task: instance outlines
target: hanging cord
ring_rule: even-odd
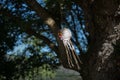
[[[76,55],[73,44],[72,44],[71,40],[63,40],[63,43],[65,47],[67,58],[68,64],[70,68],[77,67],[78,70],[80,70],[80,68],[79,64],[81,64],[81,60],[79,59],[78,55]]]
[[[74,46],[73,45],[71,41],[72,40],[69,40],[69,44],[71,51],[72,56],[73,54],[73,60],[74,60],[76,64],[78,69],[80,69],[80,66],[78,65],[82,63],[80,59],[76,53],[75,52]]]
[[[63,42],[63,43],[65,47],[67,58],[68,64],[70,68],[74,67],[74,65],[72,59],[72,55],[69,53],[71,53],[69,49],[68,41],[66,40],[64,41]]]
[[[68,65],[70,68],[75,68],[76,67],[79,71],[80,69],[80,64],[82,64],[82,63],[79,57],[75,52],[74,46],[73,45],[70,39],[71,39],[72,35],[71,31],[67,28],[64,28],[63,30],[62,28],[59,34],[59,37],[63,42],[66,52],[66,54]],[[63,57],[64,57],[64,56],[63,55]]]
[[[74,52],[74,54],[76,54],[75,51],[74,47],[70,39],[69,43],[70,43],[72,48]],[[82,64],[82,62],[77,54],[76,56],[80,64]]]

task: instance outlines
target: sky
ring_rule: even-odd
[[[24,34],[20,34],[17,38],[17,42],[16,40],[15,45],[13,49],[14,50],[10,50],[6,53],[9,54],[13,54],[17,55],[20,54],[18,55],[22,54],[25,49],[29,47],[29,44],[24,44],[26,43],[22,42],[25,37],[27,34],[23,33]],[[85,36],[82,30],[81,31],[81,27],[84,28],[86,27],[83,25],[81,26],[79,21],[76,15],[72,10],[71,12],[74,16],[75,23],[77,30],[78,34],[77,32],[79,40],[79,41],[81,45],[83,50],[85,51],[88,49],[85,47],[88,47],[84,44],[87,44],[87,41]],[[42,52],[46,52],[50,51],[50,48],[47,46],[43,47],[40,51]],[[74,25],[72,21],[71,23],[72,19],[71,15],[70,15],[66,17],[67,21],[72,24],[69,25],[73,26]],[[41,4],[44,8],[45,6],[45,4],[43,0],[38,0],[36,1],[40,3],[38,4]],[[32,11],[31,12],[23,14],[23,18],[24,17],[29,14],[30,15],[35,13],[36,12]],[[49,35],[49,34],[44,32],[42,33],[41,34],[47,37],[52,36],[54,35]],[[13,11],[16,10],[12,7],[15,7],[13,5],[9,4],[9,9],[13,8]],[[77,54],[79,54],[80,53],[76,46],[75,47]],[[27,56],[31,55],[30,52],[27,51],[26,54]],[[75,9],[76,9],[76,5],[73,5],[72,8]],[[27,7],[24,3],[23,6]],[[56,40],[52,38],[54,37],[50,38],[51,39]],[[79,9],[81,10],[80,7]],[[84,39],[81,39],[82,38]]]

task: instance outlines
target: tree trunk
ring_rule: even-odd
[[[94,0],[88,3],[84,6],[83,7],[84,12],[86,21],[86,27],[89,33],[89,47],[86,57],[87,55],[87,60],[85,60],[83,66],[81,74],[83,78],[83,80],[116,80],[120,79],[118,76],[117,78],[116,70],[118,70],[114,67],[116,67],[116,63],[113,55],[115,54],[114,51],[114,46],[112,45],[116,45],[116,43],[120,38],[120,16],[119,12],[120,6],[120,1],[118,0],[108,0],[110,1],[104,0]]]
[[[89,41],[88,52],[82,57],[83,59],[83,65],[81,65],[81,74],[83,78],[83,80],[116,80],[120,79],[120,78],[115,75],[117,75],[116,72],[117,68],[115,68],[116,66],[116,62],[113,55],[114,55],[114,50],[113,43],[115,46],[116,42],[120,39],[120,16],[119,12],[120,8],[119,6],[120,4],[120,0],[108,0],[110,1],[104,0],[78,0],[78,3],[83,9],[86,23],[86,27],[89,33]],[[50,28],[55,36],[57,40],[59,48],[60,55],[61,55],[60,59],[64,67],[68,67],[65,55],[65,49],[62,42],[57,36],[58,32],[59,31],[58,26],[51,16],[40,6],[39,5],[35,0],[26,0],[26,1],[32,9],[36,11],[38,14]],[[71,0],[76,2],[77,2],[77,0]]]

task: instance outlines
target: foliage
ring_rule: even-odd
[[[47,77],[50,78],[54,78],[55,74],[54,70],[52,69],[55,68],[55,62],[54,64],[50,63],[51,60],[47,60],[45,61],[49,61],[49,63],[44,61],[45,59],[44,59],[47,55],[48,54],[41,56],[43,55],[34,55],[29,57],[21,56],[15,56],[13,53],[12,55],[7,55],[6,58],[7,61],[3,63],[5,64],[0,64],[1,67],[0,70],[1,68],[0,72],[1,70],[0,75],[0,79],[5,80],[3,79],[7,80],[5,79],[17,80],[21,78],[25,79],[25,80],[29,79],[27,80],[33,80],[33,79],[37,80],[42,79]],[[38,79],[35,79],[36,78]]]
[[[42,36],[46,39],[46,38],[58,48],[58,44],[54,35],[53,35],[51,30],[37,14],[35,11],[34,11],[29,7],[28,6],[24,0],[5,0],[0,2],[0,12],[1,10],[0,17],[0,27],[1,25],[0,32],[0,57],[1,55],[0,62],[0,78],[4,80],[11,80],[16,79],[16,80],[20,78],[32,80],[36,78],[41,78],[45,79],[45,76],[48,76],[48,78],[54,78],[55,74],[54,69],[59,63],[58,57],[59,57],[52,48],[51,50],[50,46],[46,43],[44,42],[45,40],[35,35],[36,34]],[[55,19],[57,24],[63,26],[57,26],[61,28],[64,27],[69,27],[71,30],[73,34],[73,38],[72,39],[73,41],[78,54],[87,52],[87,32],[85,31],[84,22],[84,16],[82,10],[79,6],[72,2],[67,0],[68,1],[64,2],[60,0],[50,1],[52,0],[45,0],[45,2],[41,3],[41,0],[40,1],[38,0],[39,4],[43,6],[54,19]],[[24,45],[24,49],[20,50],[21,48],[22,46],[19,45]],[[20,49],[16,50],[16,47],[20,48]],[[35,77],[39,75],[41,76],[37,77]]]
[[[32,80],[40,80],[53,79],[55,76],[55,71],[52,70],[49,64],[44,64],[40,67],[38,67],[28,71],[28,73],[26,70],[25,75],[25,77],[22,76],[18,79]]]

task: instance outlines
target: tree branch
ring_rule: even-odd
[[[63,66],[67,68],[71,68],[67,65],[68,63],[66,59],[67,58],[65,52],[66,54],[66,51],[62,41],[58,38],[59,27],[58,26],[54,19],[52,18],[50,14],[48,14],[46,10],[39,4],[38,3],[36,0],[25,0],[31,9],[33,9],[38,15],[38,17],[39,15],[41,19],[42,18],[46,25],[47,24],[49,26],[55,36],[58,43],[59,48],[58,46],[60,53],[59,51],[60,55],[60,62],[62,62]],[[76,68],[74,68],[72,69],[77,70],[77,67],[74,67]]]
[[[62,42],[58,37],[59,28],[57,24],[50,14],[47,14],[49,13],[45,10],[47,9],[45,9],[35,0],[25,0],[29,7],[33,10],[39,15],[37,16],[41,16],[40,17],[45,23],[46,24],[47,24],[49,28],[50,26],[51,31],[52,31],[54,36],[55,36],[58,43],[59,48],[58,46],[60,52],[57,51],[60,56],[61,58],[61,55],[59,53],[65,53],[65,49],[63,43]],[[34,34],[37,36],[38,36],[36,33]],[[40,36],[39,35],[39,37],[40,37]],[[42,38],[43,38],[43,37],[42,36]],[[61,59],[61,61],[62,61],[62,60]]]
[[[82,9],[83,9],[85,5],[85,1],[83,0],[70,0],[72,1],[79,5]]]
[[[77,4],[83,9],[85,8],[94,2],[96,0],[71,0]]]
[[[24,31],[30,35],[33,35],[38,38],[43,40],[43,42],[44,42],[52,49],[54,50],[52,51],[56,51],[55,52],[59,57],[59,52],[58,48],[54,43],[44,36],[41,35],[37,33],[33,30],[30,28],[31,24],[31,23],[23,21],[23,19],[21,19],[21,18],[11,14],[10,11],[6,10],[2,10],[0,14],[4,15],[12,19],[9,19],[14,21],[12,22],[16,22],[15,23],[23,26],[21,26],[22,30],[24,27]]]
[[[54,43],[44,36],[37,33],[32,29],[30,28],[25,31],[30,35],[33,35],[38,38],[43,40],[43,42],[47,44],[54,52],[55,50],[55,52],[59,58],[59,52],[58,48]]]
[[[56,37],[57,35],[56,34],[58,31],[59,30],[55,28],[58,28],[56,23],[54,19],[52,18],[50,14],[47,14],[49,13],[45,10],[47,9],[45,9],[35,0],[25,0],[30,8],[34,10],[35,12],[36,10],[36,12],[40,17],[41,18],[42,18],[46,25],[47,24],[48,25]]]

